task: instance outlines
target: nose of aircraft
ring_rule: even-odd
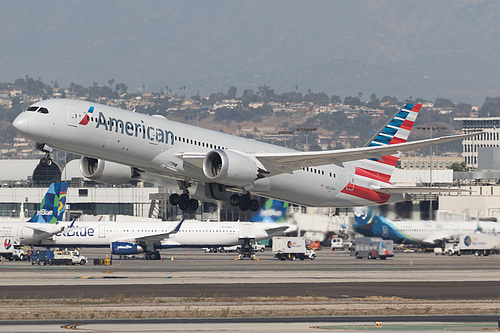
[[[17,132],[21,134],[25,134],[28,130],[29,124],[28,119],[25,113],[24,112],[19,115],[16,118],[13,123],[13,126]]]

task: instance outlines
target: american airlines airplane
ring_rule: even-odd
[[[43,239],[59,233],[64,230],[64,225],[59,223],[62,219],[64,213],[68,183],[52,183],[42,201],[39,209],[27,222],[17,221],[5,221],[0,222],[0,238],[2,243],[0,247],[0,253],[10,250],[12,246],[18,244],[31,245],[36,243]]]
[[[168,120],[164,117],[141,114],[82,100],[53,99],[36,102],[14,120],[13,125],[18,133],[36,142],[39,149],[46,152],[45,163],[51,163],[50,152],[53,148],[82,155],[80,166],[82,174],[89,179],[100,182],[119,184],[134,179],[151,181],[161,185],[164,179],[176,179],[181,194],[174,193],[169,197],[170,204],[177,205],[183,210],[195,210],[199,205],[198,199],[226,200],[244,210],[258,211],[260,202],[250,196],[257,195],[312,207],[349,207],[385,204],[404,200],[406,193],[423,192],[416,188],[397,188],[389,182],[401,152],[466,138],[477,134],[457,135],[410,142],[406,141],[421,108],[421,104],[405,104],[365,147],[327,151],[303,152]]]
[[[239,243],[240,238],[250,238],[258,241],[277,236],[282,236],[297,230],[296,226],[283,223],[269,222],[273,221],[283,221],[288,204],[270,199],[266,202],[266,206],[252,220],[268,222],[202,222],[194,220],[183,220],[179,222],[59,222],[65,227],[64,231],[39,242],[36,246],[61,247],[110,247],[112,254],[121,255],[127,255],[145,253],[148,259],[157,260],[161,258],[159,250],[180,247],[187,248],[200,247],[220,247],[234,245]]]
[[[363,235],[369,237],[379,237],[392,240],[397,243],[437,245],[458,235],[476,232],[495,233],[500,230],[500,224],[496,222],[482,221],[473,222],[463,221],[418,221],[412,220],[392,221],[388,220],[383,216],[377,215],[371,207],[358,207],[354,209],[355,219],[354,230]]]

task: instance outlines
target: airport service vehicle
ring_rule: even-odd
[[[9,238],[0,238],[0,245],[1,243],[0,250],[1,248],[0,255],[6,259],[10,261],[14,260],[18,261],[22,261],[29,260],[30,256],[30,252],[18,245],[14,245],[13,246],[14,242],[12,238],[8,237]]]
[[[39,264],[48,265],[77,265],[75,264],[84,265],[87,263],[87,257],[81,255],[79,250],[70,250],[67,249],[63,250],[33,250],[31,258],[32,265]]]
[[[344,246],[343,239],[338,237],[333,237],[331,240],[331,251],[337,250],[338,251],[343,250]]]
[[[14,252],[17,245],[33,245],[41,240],[61,232],[64,228],[60,222],[62,219],[65,208],[66,196],[68,185],[67,183],[52,183],[42,200],[40,207],[29,220],[25,222],[21,221],[4,221],[0,222],[0,255],[10,257]]]
[[[426,221],[410,220],[392,221],[377,213],[373,207],[358,207],[353,209],[355,218],[354,230],[366,237],[379,237],[392,240],[396,243],[407,244],[417,244],[433,246],[440,245],[460,234],[471,234],[480,231],[488,233],[495,233],[500,231],[500,224],[496,222],[486,221]]]
[[[220,251],[221,252],[227,252],[225,253],[232,252],[238,252],[241,247],[241,246],[239,243],[238,245],[228,246],[223,247]],[[258,242],[251,242],[251,244],[255,252],[264,252],[265,250],[265,245],[261,244]],[[217,251],[212,251],[215,252]]]
[[[315,259],[316,255],[314,251],[307,248],[306,246],[305,237],[273,237],[272,251],[276,255],[274,256],[282,261],[288,259],[292,261],[298,259],[303,260],[307,258],[313,260]]]
[[[351,251],[350,255],[354,256],[358,259],[364,258],[373,259],[379,258],[381,259],[385,259],[389,257],[393,257],[394,255],[393,251],[394,243],[392,240],[383,240],[382,238],[374,237],[359,237],[355,239]]]
[[[458,235],[452,240],[445,243],[444,248],[441,252],[435,250],[435,254],[447,254],[451,256],[455,254],[459,256],[462,254],[473,254],[480,257],[482,255],[487,256],[491,254],[499,248],[499,235],[495,234],[475,233],[470,234]]]
[[[304,152],[172,121],[158,115],[152,116],[86,101],[66,99],[54,99],[36,102],[13,121],[13,126],[19,134],[37,143],[37,147],[46,153],[44,163],[51,164],[50,151],[56,149],[81,155],[80,168],[83,176],[91,180],[111,184],[122,184],[134,180],[144,180],[162,185],[175,186],[179,193],[173,193],[169,198],[171,205],[178,205],[183,210],[196,210],[199,206],[198,199],[214,201],[226,201],[242,210],[258,211],[260,204],[251,194],[307,206],[322,207],[349,207],[386,204],[404,200],[407,193],[443,192],[445,189],[417,188],[400,188],[391,184],[390,179],[401,152],[467,138],[479,133],[458,135],[406,142],[421,108],[421,104],[406,104],[364,147],[323,151],[312,151]]]

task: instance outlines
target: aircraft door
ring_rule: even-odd
[[[101,238],[105,238],[105,234],[106,228],[105,224],[100,224],[98,230],[98,237]]]
[[[78,125],[78,112],[76,108],[72,107],[67,107],[68,125],[68,126],[77,127]]]
[[[20,242],[24,239],[24,232],[23,234],[24,229],[24,225],[20,225],[18,228],[17,232],[17,236]]]
[[[353,191],[354,189],[354,175],[352,173],[348,173],[347,176],[347,182],[346,189],[350,191]]]

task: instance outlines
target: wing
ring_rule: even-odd
[[[375,158],[379,160],[383,160],[383,156],[392,155],[405,151],[413,150],[453,141],[459,140],[478,135],[478,133],[455,135],[395,144],[355,148],[325,151],[304,152],[296,151],[281,153],[260,153],[246,154],[256,161],[261,169],[266,171],[272,175],[283,173],[291,173],[304,167],[334,164],[341,166],[346,162],[361,160],[371,158]],[[207,154],[186,152],[180,153],[176,156],[187,162],[202,169],[204,159]]]
[[[423,243],[430,244],[436,244],[442,241],[448,241],[453,238],[454,238],[455,235],[448,232],[440,232],[442,233],[437,233],[432,235],[432,236],[422,240]]]
[[[346,162],[361,160],[371,158],[375,158],[379,160],[383,160],[382,156],[393,155],[400,152],[423,148],[448,142],[459,140],[478,135],[478,133],[466,134],[449,136],[388,145],[336,150],[330,151],[308,152],[276,153],[257,153],[253,156],[265,166],[267,171],[271,171],[272,167],[291,171],[303,168],[309,166],[318,166],[331,164],[335,164],[339,166]]]
[[[134,241],[148,243],[159,243],[166,238],[167,238],[171,235],[177,233],[180,229],[184,220],[183,218],[173,230],[166,233],[163,233],[155,234],[139,237],[134,238],[129,241]]]

